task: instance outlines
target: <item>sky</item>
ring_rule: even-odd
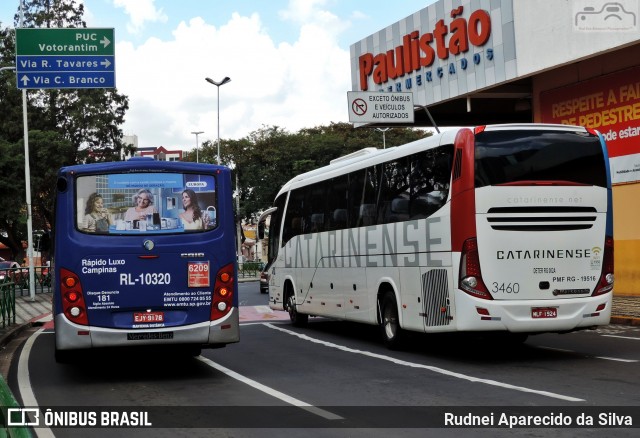
[[[138,135],[138,147],[160,147],[188,150],[196,148],[196,136],[191,132],[204,131],[198,137],[198,142],[243,138],[264,126],[278,126],[289,132],[337,122],[348,122],[347,92],[351,90],[349,46],[422,9],[435,0],[247,0],[77,0],[85,5],[85,19],[88,28],[113,28],[115,37],[116,85],[118,92],[129,97],[129,108],[123,128],[124,135]],[[0,0],[0,21],[3,26],[13,26],[13,17],[19,7],[20,0]],[[219,88],[205,81],[206,76],[218,82],[227,76],[232,80]]]

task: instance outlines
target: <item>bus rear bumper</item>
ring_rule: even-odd
[[[501,331],[535,333],[552,332],[565,332],[609,324],[612,310],[612,294],[610,293],[595,297],[585,297],[568,299],[546,300],[484,300],[473,297],[461,291],[456,291],[456,326],[458,331]]]
[[[233,308],[231,312],[220,320],[203,322],[186,326],[157,328],[117,329],[78,325],[70,321],[62,314],[57,314],[54,321],[55,327],[56,349],[63,350],[88,349],[92,348],[152,345],[198,345],[205,348],[210,347],[218,347],[239,341],[239,312],[237,308]]]

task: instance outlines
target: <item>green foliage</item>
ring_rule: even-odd
[[[27,113],[28,117],[32,208],[34,229],[49,229],[52,224],[54,190],[58,167],[84,162],[120,160],[120,151],[131,149],[123,143],[121,127],[128,107],[128,98],[113,89],[95,89],[63,90],[28,90],[27,95]],[[10,247],[16,260],[20,261],[23,251],[21,241],[26,240],[26,202],[24,176],[24,138],[22,92],[16,87],[16,74],[12,71],[5,71],[0,74],[0,168],[14,173],[3,173],[0,179],[1,206],[8,206],[0,211],[0,228],[7,232],[7,237],[0,235],[0,241]],[[85,28],[83,4],[75,0],[24,0],[24,28]],[[15,66],[15,46],[14,29],[0,26],[0,66]],[[13,25],[18,26],[17,12]]]
[[[269,127],[265,126],[239,141],[221,141],[221,162],[230,166],[237,172],[240,189],[240,216],[248,219],[270,206],[281,187],[294,176],[329,164],[331,160],[366,147],[383,147],[383,133],[375,129],[365,128],[356,129],[347,123],[333,123],[327,126],[304,129],[296,133],[290,133],[277,126]],[[386,146],[390,147],[407,143],[428,136],[426,132],[405,128],[394,128],[385,132]],[[208,162],[216,162],[217,147],[206,143],[199,154]]]
[[[108,89],[82,90],[32,90],[27,93],[33,221],[35,229],[46,229],[52,225],[53,204],[57,169],[62,166],[82,162],[118,160],[122,150],[131,151],[130,147],[122,142],[121,126],[128,107],[128,97]],[[277,126],[264,126],[240,140],[222,140],[220,161],[234,169],[240,190],[240,217],[249,218],[270,206],[281,186],[296,175],[327,165],[333,159],[367,147],[383,148],[383,138],[388,148],[428,136],[424,131],[395,127],[384,132],[369,128],[354,129],[349,123],[333,123],[291,133]],[[26,222],[22,99],[14,73],[5,71],[0,79],[0,194],[0,229],[7,231],[7,237],[0,235],[0,240],[12,249],[15,259],[20,261],[23,252],[21,242],[26,240]],[[24,27],[64,27],[77,28],[86,27],[83,4],[75,0],[25,0]],[[15,44],[13,30],[0,24],[0,66],[15,66]],[[188,155],[187,160],[214,163],[218,162],[218,148],[216,142],[207,142]],[[14,25],[18,24],[17,14]]]

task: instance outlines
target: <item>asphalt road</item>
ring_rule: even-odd
[[[531,336],[525,345],[507,348],[495,339],[454,335],[438,336],[412,335],[411,344],[401,351],[388,351],[382,344],[376,327],[316,318],[305,328],[293,328],[286,320],[269,318],[243,322],[240,343],[217,350],[206,350],[197,358],[165,351],[96,350],[74,365],[57,365],[53,358],[53,333],[49,330],[33,331],[15,356],[8,383],[23,407],[52,407],[59,415],[59,424],[68,424],[70,412],[85,422],[93,412],[98,423],[103,412],[115,412],[110,424],[128,422],[135,411],[153,426],[136,428],[90,428],[90,436],[222,436],[245,437],[271,436],[304,437],[345,436],[423,436],[436,432],[440,436],[624,436],[636,436],[640,421],[640,327],[610,326],[594,331],[567,334]],[[257,283],[242,283],[239,297],[243,306],[265,306],[268,297],[259,293]],[[35,428],[37,436],[87,436],[88,428]],[[513,421],[546,421],[557,427],[507,427]],[[458,428],[467,421],[488,422],[486,427]],[[624,425],[631,420],[633,427],[598,428]]]

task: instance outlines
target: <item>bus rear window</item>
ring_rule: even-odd
[[[112,234],[150,234],[196,232],[203,232],[217,227],[217,208],[216,181],[213,175],[170,173],[118,173],[84,176],[78,177],[76,181],[76,226],[79,231],[89,233]]]
[[[604,154],[598,136],[553,130],[514,130],[512,131],[487,131],[477,134],[475,140],[475,184],[476,188],[492,185],[515,183],[522,181],[562,181],[593,186],[607,187],[607,180]]]

